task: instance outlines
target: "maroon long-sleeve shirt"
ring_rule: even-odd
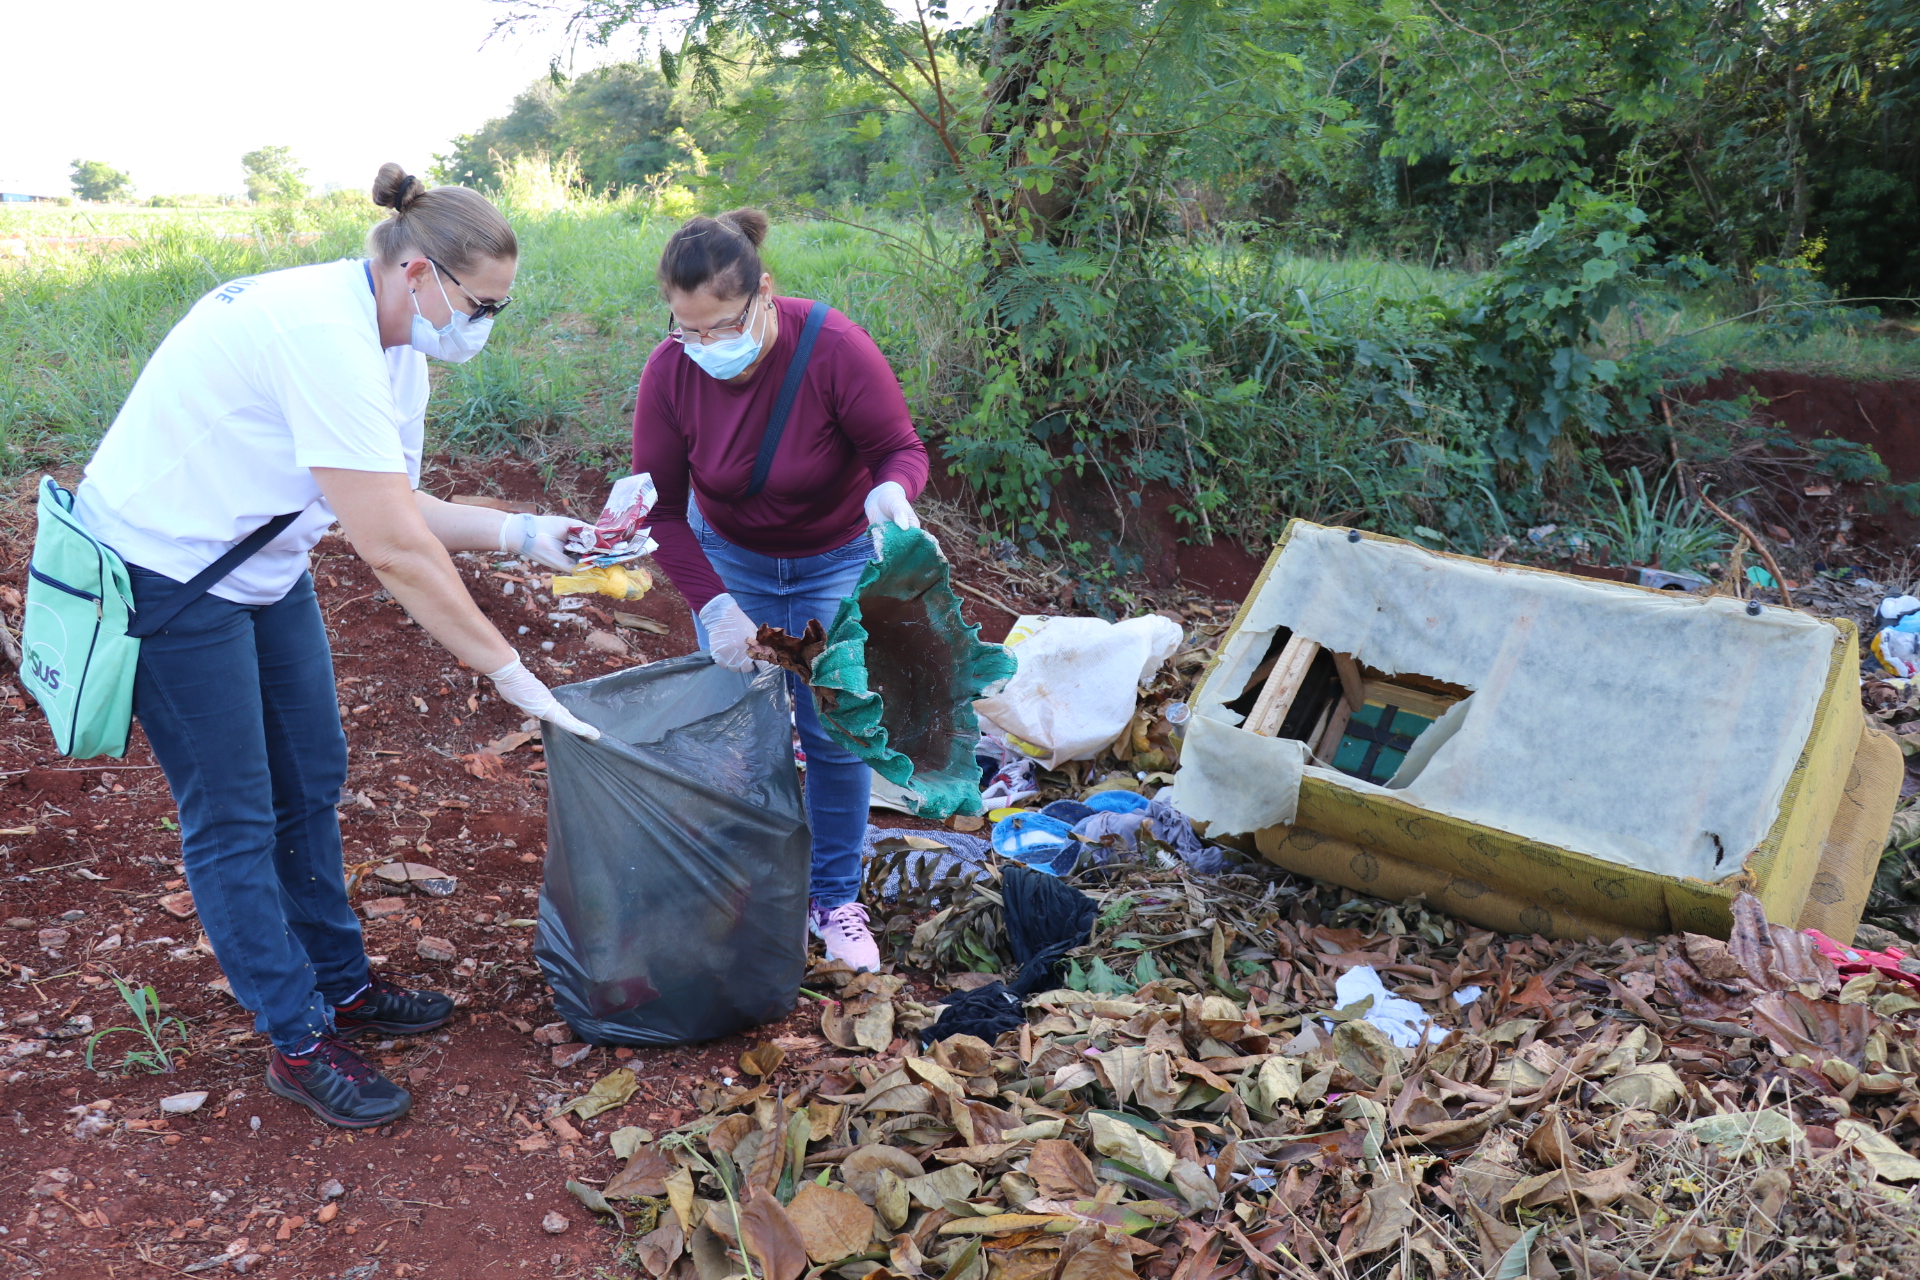
[[[791,362],[811,300],[777,297],[778,337],[752,376],[743,383],[724,383],[700,369],[673,338],[662,341],[651,354],[640,379],[633,431],[633,470],[651,474],[658,498],[649,520],[659,547],[654,556],[695,612],[725,589],[686,522],[689,490],[695,491],[703,521],[735,546],[771,557],[794,558],[823,554],[865,533],[865,497],[876,484],[898,481],[910,499],[919,497],[929,473],[928,454],[911,421],[897,377],[869,335],[836,309],[828,311],[763,489],[756,497],[745,497],[775,398]]]

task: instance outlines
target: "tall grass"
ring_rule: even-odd
[[[1367,258],[1328,258],[1228,244],[1197,244],[1177,254],[1178,294],[1164,321],[1182,337],[1141,385],[1191,406],[1191,415],[1153,428],[1176,445],[1137,458],[1135,471],[1215,503],[1187,511],[1197,538],[1216,531],[1256,538],[1289,513],[1362,520],[1475,548],[1512,520],[1471,424],[1485,416],[1479,388],[1441,376],[1449,341],[1423,300],[1459,305],[1475,283],[1471,275]],[[335,196],[293,208],[157,210],[28,209],[0,214],[0,473],[85,459],[169,327],[204,293],[235,277],[355,255],[379,211],[365,201]],[[635,382],[668,323],[653,277],[661,246],[695,198],[672,187],[617,196],[581,196],[563,159],[512,165],[500,198],[524,245],[513,308],[497,323],[487,353],[463,366],[435,366],[429,437],[434,447],[473,453],[518,450],[624,468]],[[847,218],[776,224],[764,254],[782,292],[827,300],[869,329],[901,376],[915,417],[934,436],[965,415],[984,378],[961,322],[970,240],[965,230],[902,224],[847,210]],[[1694,332],[1703,367],[1743,363],[1877,376],[1920,376],[1920,345],[1864,330],[1821,332],[1787,343],[1751,324],[1715,324],[1733,314],[1709,295],[1648,295],[1644,305],[1613,320],[1608,343]],[[11,236],[114,236],[118,239],[57,245]]]
[[[369,203],[314,202],[298,209],[144,211],[98,216],[58,208],[10,218],[5,235],[113,237],[113,241],[63,245],[27,239],[25,257],[0,257],[0,439],[6,471],[84,460],[119,409],[141,368],[174,323],[205,293],[233,278],[361,254],[364,234],[379,212]],[[466,365],[433,365],[436,387],[428,422],[435,444],[455,451],[570,448],[615,469],[626,451],[634,386],[645,359],[668,326],[653,278],[659,251],[677,222],[663,215],[660,197],[584,197],[536,180],[509,184],[501,200],[524,245],[513,308],[497,322],[486,354]],[[823,298],[858,319],[908,369],[933,345],[922,339],[931,311],[902,281],[884,237],[843,224],[777,225],[764,255],[784,292]]]

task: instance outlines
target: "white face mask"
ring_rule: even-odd
[[[761,309],[761,301],[756,295],[747,329],[739,336],[706,344],[691,342],[683,346],[689,358],[710,375],[723,381],[737,377],[749,367],[762,351],[762,341],[753,330]]]
[[[450,320],[445,326],[435,328],[420,312],[416,298],[412,298],[415,311],[411,326],[410,345],[428,357],[451,363],[461,363],[478,354],[485,345],[493,323],[491,316],[475,321],[452,305],[436,268],[429,262],[441,291],[449,306]]]

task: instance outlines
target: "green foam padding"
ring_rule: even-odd
[[[891,782],[918,795],[918,816],[935,819],[983,812],[980,771],[974,755],[979,729],[972,702],[1011,679],[1017,662],[1008,648],[979,642],[977,627],[965,623],[947,565],[930,535],[884,524],[881,556],[866,567],[853,594],[842,601],[813,668],[812,684],[819,716],[829,735]]]

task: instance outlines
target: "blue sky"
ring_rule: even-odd
[[[0,133],[0,189],[68,195],[71,159],[100,159],[131,173],[140,194],[241,192],[240,155],[263,145],[289,145],[307,166],[311,183],[365,187],[386,159],[422,171],[452,138],[497,115],[566,48],[558,31],[487,38],[503,7],[484,0],[329,0],[328,4],[295,6],[248,0],[196,0],[186,3],[99,0],[82,6],[10,4],[0,40],[0,74],[13,124]],[[574,68],[582,70],[611,55],[584,50]]]

